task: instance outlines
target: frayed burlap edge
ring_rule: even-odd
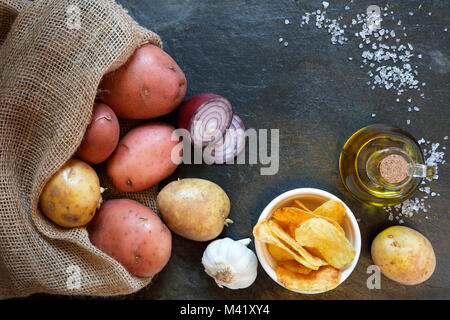
[[[39,196],[46,182],[75,152],[89,123],[97,88],[103,75],[116,69],[128,59],[137,47],[145,43],[151,43],[161,47],[161,41],[156,34],[138,25],[121,7],[111,0],[84,1],[80,0],[43,0],[35,2],[0,0],[0,17],[7,17],[0,26],[0,43],[0,147],[2,151],[0,157],[0,298],[22,297],[39,292],[58,294],[107,296],[128,294],[139,290],[150,282],[151,278],[142,279],[131,276],[119,263],[93,246],[90,242],[85,228],[67,230],[54,225],[39,212],[38,205]],[[157,190],[154,186],[145,192],[125,195],[156,209],[155,199]],[[80,9],[80,30],[68,28],[68,18],[74,11],[68,8]]]

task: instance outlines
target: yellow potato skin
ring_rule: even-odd
[[[40,198],[39,204],[42,211],[50,220],[62,227],[71,228],[83,226],[93,218],[101,198],[100,186],[98,177],[94,169],[84,162],[76,159],[71,159],[53,175],[44,188]]]
[[[216,184],[207,180],[194,178],[181,179],[183,180],[174,181],[165,186],[158,195],[157,200],[157,204],[160,212],[164,220],[172,231],[181,236],[191,240],[200,241],[207,241],[216,238],[222,231],[226,220],[230,211],[230,200],[224,191]]]
[[[429,240],[420,233],[410,228],[402,226],[394,226],[386,229],[376,236],[372,243],[371,252],[372,258],[374,262],[385,276],[393,280],[406,285],[413,285],[421,283],[427,280],[434,272],[436,261],[434,250]]]

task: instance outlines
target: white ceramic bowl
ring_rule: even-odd
[[[361,238],[359,226],[354,215],[344,202],[332,194],[319,189],[309,188],[300,188],[298,189],[290,190],[278,196],[267,205],[259,217],[258,222],[271,216],[273,212],[280,208],[290,205],[294,199],[302,200],[310,202],[314,202],[318,205],[326,201],[331,199],[339,201],[344,204],[346,211],[346,217],[342,227],[343,227],[347,238],[354,248],[356,252],[355,257],[352,262],[341,269],[341,274],[340,285],[349,276],[355,267],[359,258],[361,247]],[[268,275],[276,282],[285,288],[285,286],[278,281],[275,271],[276,262],[270,254],[265,243],[255,240],[256,253],[260,263]],[[326,292],[305,292],[287,289],[296,292],[306,294],[316,294]]]

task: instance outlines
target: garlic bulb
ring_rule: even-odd
[[[253,251],[246,247],[252,241],[248,238],[237,241],[225,237],[224,239],[216,240],[210,243],[203,254],[202,261],[206,273],[215,279],[218,286],[222,288],[224,286],[233,289],[237,289],[249,287],[255,280],[257,275],[257,258]]]

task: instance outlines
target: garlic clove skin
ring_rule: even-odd
[[[229,238],[225,238],[211,242],[206,249],[202,258],[202,263],[207,274],[213,277],[218,286],[222,288],[224,286],[230,289],[239,289],[248,287],[255,281],[257,274],[257,258],[253,251],[247,248],[251,240],[245,239],[239,241],[235,241]]]

